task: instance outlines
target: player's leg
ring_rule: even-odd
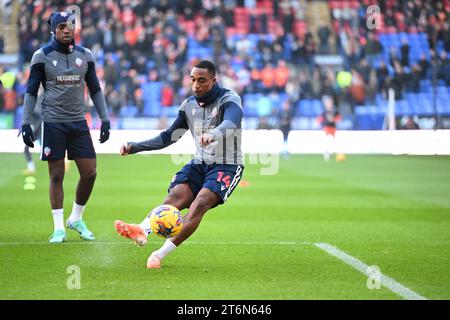
[[[64,214],[63,206],[64,194],[63,190],[64,170],[64,159],[67,143],[67,129],[64,123],[42,123],[41,146],[41,152],[40,157],[42,161],[47,161],[50,181],[49,186],[49,195],[54,225],[54,232],[50,239],[50,243],[62,243],[65,239]]]
[[[96,168],[96,158],[91,159],[87,158],[86,159],[78,158],[74,159],[80,175],[76,191],[76,196],[75,200],[77,204],[81,206],[85,206],[92,192],[96,178],[97,173]]]
[[[329,128],[325,127],[324,132],[324,150],[323,157],[325,161],[329,161],[330,157],[330,149],[331,145],[330,138],[329,134],[328,129]]]
[[[148,235],[151,233],[150,224],[150,212],[140,224],[131,224],[118,220],[115,221],[115,226],[116,232],[123,236],[132,240],[139,246],[146,245]],[[194,199],[194,196],[188,182],[184,182],[176,185],[169,190],[169,194],[164,201],[163,204],[171,205],[175,207],[180,210],[182,210],[189,207]]]
[[[82,239],[87,240],[94,240],[95,238],[91,231],[87,227],[83,219],[84,210],[92,192],[96,178],[96,156],[89,130],[85,121],[78,121],[70,124],[72,135],[68,145],[68,159],[74,160],[80,174],[77,186],[75,199],[71,214],[67,221],[67,226],[71,229],[77,231]]]
[[[96,177],[96,159],[82,158],[76,158],[75,161],[80,175],[76,190],[75,201],[74,201],[71,214],[67,220],[67,224],[68,228],[77,231],[82,239],[87,240],[93,240],[96,238],[93,234],[87,227],[83,219],[83,215],[87,201],[88,201],[93,189]]]
[[[27,175],[33,175],[36,173],[36,169],[35,164],[33,160],[33,158],[28,146],[25,146],[24,150],[24,154],[27,164],[27,169],[24,170],[24,174]],[[37,141],[41,142],[41,125],[40,121],[41,120],[37,121],[33,124],[34,132],[34,136],[36,140]]]
[[[194,195],[190,186],[188,182],[182,182],[184,183],[177,184],[170,188],[167,196],[161,205],[171,205],[175,207],[180,211],[186,208],[189,208],[191,204],[194,200]],[[144,231],[147,236],[152,232],[150,228],[150,219],[151,211],[141,223],[140,226]]]
[[[48,165],[50,182],[49,191],[49,195],[54,225],[54,232],[50,238],[50,243],[59,243],[65,241],[65,234],[64,219],[63,206],[64,194],[63,190],[64,170],[64,159],[58,160],[49,160]]]
[[[168,195],[162,204],[169,204],[175,206],[177,209],[182,210],[190,206],[196,195],[199,192],[204,176],[201,165],[195,164],[192,161],[185,165],[173,178],[168,189]],[[132,239],[137,245],[144,245],[147,241],[147,236],[151,233],[149,213],[144,220],[139,224],[129,224],[119,220],[114,221],[114,225],[117,233],[124,237]]]
[[[330,157],[334,155],[336,153],[335,144],[335,128],[332,128],[328,136],[329,142],[329,151]]]
[[[50,182],[49,193],[51,206],[53,210],[63,208],[64,193],[63,191],[64,169],[64,160],[62,159],[60,160],[49,160],[48,163],[49,174]]]
[[[205,213],[210,209],[216,206],[220,202],[220,198],[217,194],[206,188],[202,188],[197,196],[190,206],[189,211],[184,217],[184,224],[182,229],[178,235],[170,239],[175,246],[178,246],[193,234],[198,227]]]
[[[169,193],[165,199],[163,204],[171,205],[175,207],[180,210],[182,210],[189,207],[194,200],[194,196],[189,183],[185,182],[186,183],[181,183],[177,185],[170,189]]]
[[[205,213],[210,209],[219,204],[221,199],[218,194],[206,188],[202,188],[190,206],[188,214],[184,218],[184,224],[179,234],[172,238],[166,240],[166,241],[161,248],[153,252],[148,259],[147,264],[147,268],[161,268],[161,262],[168,254],[179,246],[183,242],[191,236],[197,229]]]
[[[24,171],[24,174],[27,175],[33,175],[37,172],[36,171],[35,165],[33,161],[31,151],[30,153],[29,148],[30,147],[26,146],[24,148],[24,154],[27,165],[27,167]]]
[[[182,229],[178,235],[172,238],[166,240],[163,246],[158,250],[153,252],[148,259],[147,264],[147,268],[160,268],[162,259],[175,249],[195,232],[199,225],[205,213],[212,208],[226,201],[237,186],[242,177],[243,167],[239,165],[213,165],[205,168],[206,172],[203,184],[201,189],[190,206],[188,214],[184,218],[184,224]]]

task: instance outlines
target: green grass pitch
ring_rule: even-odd
[[[98,155],[98,179],[83,217],[98,240],[86,243],[72,231],[68,231],[68,242],[60,245],[49,245],[47,240],[53,228],[48,198],[48,175],[45,163],[39,162],[35,191],[23,190],[25,177],[20,173],[26,164],[21,154],[0,154],[0,299],[292,299],[403,299],[383,285],[380,289],[369,289],[367,276],[315,246],[319,242],[328,243],[369,265],[377,265],[382,273],[428,299],[450,299],[450,157],[400,156],[367,156],[351,155],[343,162],[323,162],[321,155],[295,156],[280,160],[278,173],[272,176],[260,175],[262,165],[246,165],[243,179],[249,182],[248,187],[238,187],[225,205],[214,209],[207,214],[196,233],[165,259],[162,270],[147,270],[145,266],[149,254],[165,241],[152,235],[146,247],[139,248],[115,233],[112,222],[117,219],[139,223],[151,208],[159,204],[164,197],[171,178],[181,166],[173,164],[169,156],[137,156]],[[73,162],[65,180],[65,218],[70,214],[78,173]],[[70,265],[80,269],[80,289],[70,289]]]

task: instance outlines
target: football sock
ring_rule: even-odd
[[[28,163],[27,161],[27,169],[32,172],[35,172],[36,170],[35,165],[33,161],[29,161]]]
[[[64,216],[63,211],[64,209],[60,208],[62,209],[53,209],[52,211],[54,226],[54,230],[65,230],[64,223]]]
[[[72,212],[69,218],[69,219],[70,222],[74,222],[82,220],[83,213],[85,209],[85,205],[79,205],[74,202]]]
[[[139,225],[144,231],[145,232],[147,236],[152,233],[152,231],[150,225],[150,218],[148,217],[146,217]]]
[[[154,252],[154,253],[162,259],[166,256],[172,251],[177,248],[171,241],[170,239],[167,239],[161,248]]]

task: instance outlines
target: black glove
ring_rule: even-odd
[[[31,127],[29,124],[24,124],[26,125],[22,125],[21,131],[22,133],[22,137],[24,142],[27,146],[32,148],[34,147],[34,143],[33,143],[35,140],[32,128]]]
[[[100,143],[104,143],[105,142],[109,139],[110,133],[110,123],[109,121],[107,122],[102,122],[100,136],[100,140],[99,138]]]

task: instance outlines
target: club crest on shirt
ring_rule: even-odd
[[[51,153],[51,149],[49,147],[45,147],[43,151],[45,155],[45,156],[49,156]]]
[[[55,67],[56,67],[57,63],[57,60],[53,60],[52,62]]]
[[[78,67],[81,67],[82,63],[82,60],[80,58],[76,58],[75,62]]]

